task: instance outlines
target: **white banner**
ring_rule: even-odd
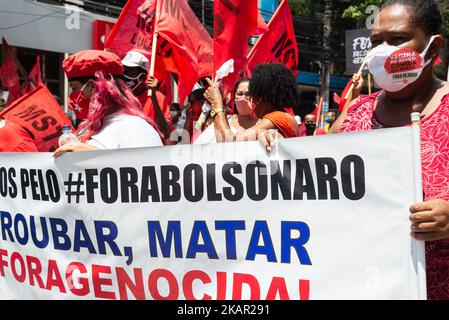
[[[418,288],[425,283],[425,277],[418,272],[415,244],[410,235],[409,206],[415,202],[412,128],[401,128],[368,132],[282,140],[271,154],[266,154],[258,142],[200,145],[74,153],[54,159],[50,153],[32,154],[0,154],[0,299],[214,299],[418,299],[426,296]]]

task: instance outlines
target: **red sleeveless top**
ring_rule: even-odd
[[[421,120],[422,166],[422,173],[424,197],[425,200],[442,199],[449,201],[449,94],[446,94],[441,101],[441,104],[430,114]],[[449,239],[436,241],[426,242],[426,267],[428,299],[449,299]],[[355,105],[348,110],[348,115],[344,122],[340,132],[364,131],[375,129],[388,128],[376,118],[374,111],[374,102],[380,91],[370,96],[361,100]]]

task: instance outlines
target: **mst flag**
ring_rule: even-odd
[[[62,126],[67,125],[71,125],[71,121],[63,111],[46,86],[40,84],[34,89],[14,102],[14,103],[0,112],[0,117],[10,120],[26,129],[30,132],[39,151],[44,152],[54,151],[58,146],[58,140],[61,133]]]
[[[158,0],[156,8],[155,31],[161,37],[168,41],[173,51],[173,63],[177,70],[173,70],[179,77],[179,92],[180,102],[183,104],[184,100],[191,91],[195,83],[199,78],[212,75],[213,63],[213,43],[210,36],[198,20],[188,4],[185,0]]]
[[[248,69],[252,72],[255,66],[263,63],[278,62],[293,70],[293,71],[297,76],[298,68],[298,52],[296,39],[294,31],[291,13],[287,0],[283,0],[274,14],[268,25],[269,30],[262,35],[248,56]]]

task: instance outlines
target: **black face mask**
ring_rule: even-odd
[[[307,130],[311,131],[316,129],[316,124],[314,123],[305,123],[305,128],[306,126]]]
[[[123,80],[130,90],[134,91],[141,83],[145,81],[145,73],[143,72],[136,77],[131,77],[127,75],[123,75]]]

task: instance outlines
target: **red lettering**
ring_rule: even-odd
[[[209,276],[204,272],[198,270],[194,270],[187,273],[186,273],[183,279],[183,289],[184,295],[186,300],[197,300],[194,295],[192,285],[194,280],[199,280],[204,284],[211,283],[211,280]],[[200,299],[199,300],[212,300],[212,297],[210,295],[204,294],[202,298]]]
[[[101,278],[100,274],[104,273],[105,274],[111,274],[111,267],[107,266],[96,265],[92,265],[92,273],[93,285],[95,297],[107,299],[116,299],[115,294],[114,292],[104,291],[103,292],[102,286],[105,285],[112,285],[112,279],[105,278]]]
[[[226,292],[227,276],[226,272],[217,272],[217,300],[226,300]]]
[[[47,281],[45,289],[51,291],[53,287],[57,287],[61,293],[66,293],[66,290],[56,261],[54,260],[49,260],[48,263]]]
[[[27,268],[28,268],[30,285],[35,287],[35,284],[34,279],[35,277],[39,287],[43,289],[45,288],[43,281],[41,277],[42,267],[39,259],[35,257],[30,256],[26,256]]]
[[[150,273],[148,280],[148,284],[150,293],[154,300],[176,300],[179,295],[179,287],[176,279],[174,275],[170,271],[162,269],[156,269]],[[159,291],[158,286],[158,281],[160,278],[164,278],[167,280],[169,288],[169,292],[167,296],[162,296]]]
[[[89,288],[89,284],[87,279],[85,278],[78,278],[80,285],[81,283],[81,288],[77,288],[74,286],[73,279],[73,273],[76,269],[77,270],[82,274],[86,274],[87,270],[83,263],[73,262],[68,265],[66,271],[66,275],[67,283],[69,288],[72,293],[78,296],[84,296],[88,295],[90,291]]]
[[[26,277],[26,273],[25,264],[23,259],[18,252],[13,252],[13,254],[11,256],[11,269],[14,276],[16,280],[22,283],[25,281]],[[20,265],[21,270],[21,274],[18,273],[16,267],[16,261],[18,261]]]
[[[309,300],[310,290],[310,281],[308,280],[299,280],[299,286],[300,300]]]
[[[233,277],[233,285],[232,300],[242,300],[242,290],[243,284],[247,284],[249,286],[250,290],[250,300],[260,300],[260,287],[256,277],[252,276],[253,275],[245,274],[235,273]]]
[[[276,298],[277,293],[279,293],[279,299],[282,300],[290,300],[290,299],[284,278],[278,277],[273,277],[272,281],[269,288],[267,295],[266,300],[275,300]]]
[[[8,257],[8,251],[1,249],[0,250],[0,275],[3,277],[5,277],[5,274],[4,267],[8,267],[8,262],[2,258],[4,257]]]
[[[134,281],[130,278],[124,268],[118,267],[117,266],[116,270],[119,293],[120,300],[128,300],[127,288],[129,289],[133,295],[137,300],[145,300],[144,285],[143,280],[142,269],[134,269]]]

